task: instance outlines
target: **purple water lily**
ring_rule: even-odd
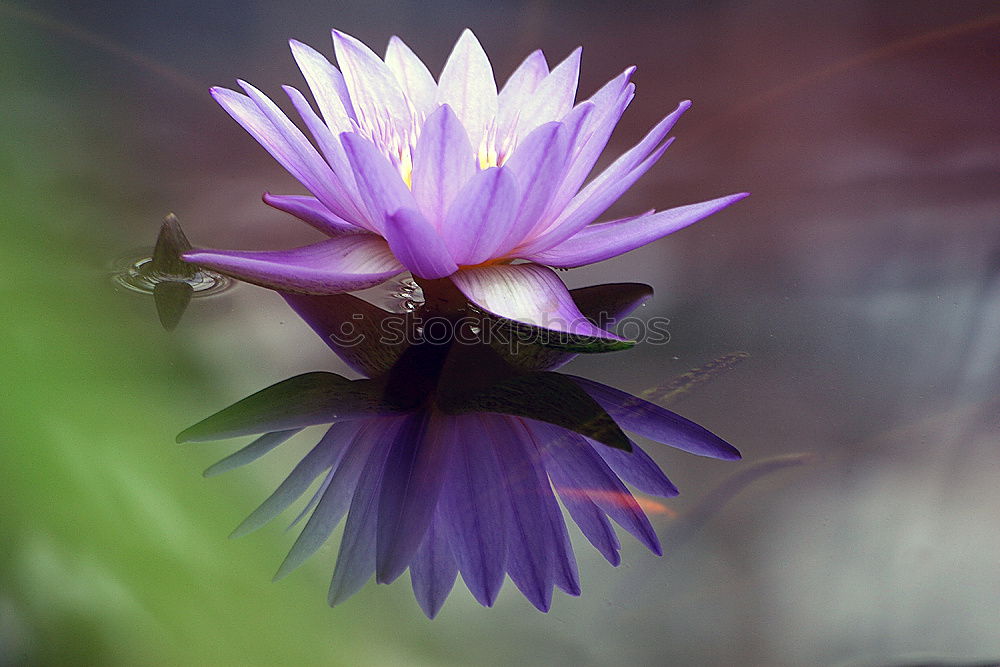
[[[429,618],[439,612],[459,573],[476,600],[487,607],[493,604],[507,575],[536,608],[548,611],[554,586],[574,596],[581,592],[574,555],[556,495],[584,535],[612,565],[620,564],[620,544],[610,518],[656,554],[662,553],[657,534],[626,483],[645,493],[667,497],[678,491],[651,458],[624,434],[623,429],[688,452],[719,459],[739,459],[738,450],[702,427],[659,406],[596,382],[545,370],[562,364],[572,355],[547,348],[506,356],[483,344],[380,344],[370,333],[387,331],[386,318],[416,318],[388,313],[349,295],[321,296],[285,294],[289,303],[351,367],[374,379],[349,380],[331,373],[308,373],[271,386],[198,423],[179,435],[177,441],[199,441],[263,433],[260,438],[206,470],[206,475],[223,472],[256,460],[307,426],[334,422],[319,443],[300,461],[272,495],[235,530],[237,536],[256,529],[281,514],[321,476],[323,482],[294,522],[310,517],[277,574],[284,577],[318,549],[346,515],[346,521],[328,598],[335,605],[358,591],[373,574],[379,583],[390,583],[408,569],[416,599]],[[598,309],[620,315],[634,308],[650,291],[642,285],[612,285],[573,291],[574,304],[592,318]],[[360,322],[362,337],[350,344],[340,342],[344,322]]]
[[[498,91],[491,64],[472,31],[464,31],[436,82],[426,67],[398,37],[391,38],[384,60],[350,35],[332,32],[339,71],[322,54],[294,40],[290,46],[318,107],[318,114],[300,91],[286,85],[284,89],[311,134],[312,143],[269,98],[247,82],[239,82],[246,95],[222,88],[213,89],[214,98],[313,195],[265,195],[265,202],[310,224],[330,238],[305,247],[274,251],[198,250],[184,254],[187,260],[249,282],[282,291],[321,295],[347,292],[373,286],[407,270],[419,281],[447,278],[480,309],[508,319],[578,335],[622,340],[584,319],[551,267],[570,268],[604,260],[640,247],[703,218],[746,196],[742,193],[661,211],[590,225],[659,159],[671,141],[666,135],[691,103],[684,101],[637,144],[583,186],[633,94],[631,66],[583,102],[575,104],[581,49],[577,49],[550,71],[542,51],[531,53]]]

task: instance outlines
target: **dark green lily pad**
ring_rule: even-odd
[[[295,429],[318,424],[330,423],[346,417],[394,413],[397,409],[383,401],[380,389],[370,380],[350,380],[329,372],[311,372],[282,381],[255,393],[222,410],[181,432],[176,439],[178,443],[222,439],[246,435]]]

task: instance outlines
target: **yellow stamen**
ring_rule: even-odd
[[[491,167],[499,166],[498,158],[498,154],[494,147],[484,147],[486,146],[480,148],[478,157],[481,171]]]
[[[407,150],[402,152],[400,159],[399,169],[402,177],[407,187],[412,190],[412,176],[413,168],[412,159],[410,155],[410,151]]]
[[[461,265],[458,267],[462,270],[479,268],[496,265],[508,264],[512,263],[515,259],[507,257],[496,258],[490,259],[475,265]]]

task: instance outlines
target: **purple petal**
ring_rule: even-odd
[[[571,296],[583,315],[603,328],[610,329],[617,320],[631,312],[652,294],[652,288],[646,285],[635,283],[618,283],[579,288],[570,291]],[[515,349],[509,346],[493,344],[493,349],[497,351],[510,363],[516,367],[526,370],[553,370],[566,364],[576,356],[576,352],[561,350],[552,346],[532,345],[528,347],[519,346]]]
[[[417,413],[409,418],[398,433],[387,461],[378,505],[377,556],[376,580],[380,583],[390,583],[405,571],[424,538],[435,512],[443,483],[447,473],[455,435],[448,419],[433,412]]]
[[[338,206],[338,215],[370,231],[375,231],[376,227],[369,219],[359,192],[355,178],[341,141],[317,115],[300,91],[290,86],[282,86],[319,146],[333,171],[325,176],[327,185]]]
[[[498,100],[497,128],[499,137],[506,137],[511,131],[523,107],[539,84],[550,73],[542,50],[536,50],[525,59],[512,74],[499,93]]]
[[[491,64],[480,43],[471,30],[466,29],[462,33],[446,62],[439,78],[438,91],[438,102],[450,105],[468,132],[476,148],[485,135],[486,128],[493,122],[497,112],[497,91]]]
[[[529,240],[511,254],[518,257],[528,256],[555,247],[574,235],[606,210],[646,172],[657,162],[673,139],[657,149],[643,162],[619,180],[614,182],[606,181],[603,187],[584,200],[579,199],[582,194],[577,196],[566,210],[572,209],[572,213],[563,215],[557,222],[552,224],[546,232]],[[573,208],[574,202],[579,202],[580,206]]]
[[[457,574],[457,565],[446,540],[442,535],[440,519],[436,518],[429,526],[422,543],[410,565],[411,584],[418,603],[428,618],[433,619],[437,614],[451,590]]]
[[[581,51],[579,46],[562,62],[555,67],[539,84],[521,108],[517,123],[518,135],[523,136],[545,122],[559,120],[572,109],[578,83]]]
[[[336,465],[346,449],[339,437],[342,427],[336,424],[331,426],[322,440],[297,464],[289,475],[268,498],[235,529],[230,536],[234,538],[245,535],[259,528],[279,515],[300,497],[324,470]]]
[[[676,110],[662,120],[634,147],[621,156],[578,193],[542,235],[527,246],[527,253],[537,252],[555,246],[571,236],[598,217],[608,208],[650,168],[656,163],[671,141],[660,143],[679,118],[690,106],[690,101],[680,103]]]
[[[437,84],[425,65],[399,37],[393,35],[389,41],[385,58],[386,65],[393,74],[407,99],[413,106],[419,117],[426,117],[435,107],[437,96]]]
[[[286,533],[299,523],[307,516],[311,515],[312,511],[316,506],[328,488],[332,480],[334,471],[331,469],[325,475],[323,481],[306,504],[289,524],[285,529]]]
[[[574,596],[579,596],[582,590],[580,585],[578,568],[567,528],[557,502],[553,496],[551,502],[546,503],[548,507],[547,513],[552,530],[557,534],[555,558],[554,584],[568,594]]]
[[[443,105],[428,117],[423,126],[414,151],[412,178],[413,196],[421,210],[431,223],[440,229],[449,208],[464,185],[477,171],[475,153],[463,124],[448,105]]]
[[[492,167],[478,173],[468,181],[448,210],[442,226],[442,236],[456,262],[461,265],[476,265],[496,256],[502,240],[509,232],[520,198],[519,189],[515,178],[507,169]]]
[[[373,443],[370,434],[372,427],[370,421],[359,424],[334,425],[341,428],[335,436],[341,449],[340,460],[327,479],[314,511],[275,575],[275,580],[282,578],[299,566],[327,540],[348,509]],[[327,438],[334,433],[332,428]]]
[[[500,90],[499,95],[503,101],[518,106],[526,100],[524,96],[534,91],[540,83],[549,73],[548,65],[542,50],[537,49],[527,56],[512,73]]]
[[[213,87],[210,91],[214,99],[286,169],[300,182],[307,180],[306,168],[298,154],[281,133],[249,97],[232,90],[220,87]]]
[[[203,474],[206,477],[211,477],[248,464],[260,458],[298,433],[302,429],[292,429],[264,434],[248,445],[224,458],[206,469]]]
[[[245,81],[237,81],[260,111],[284,139],[289,149],[297,158],[301,175],[293,174],[315,195],[325,204],[341,217],[351,218],[352,201],[342,186],[340,180],[304,135],[270,99],[257,89]]]
[[[690,108],[692,102],[685,100],[680,103],[676,109],[656,124],[638,144],[621,156],[596,178],[588,187],[599,188],[602,183],[613,181],[632,171],[647,158],[662,141],[674,126],[684,112]],[[587,193],[585,189],[581,194]]]
[[[555,537],[554,568],[554,583],[565,592],[571,595],[579,595],[581,591],[577,567],[569,537],[562,514],[551,490],[547,472],[540,471],[539,480],[544,490],[541,497],[542,510],[549,525],[549,529]],[[530,443],[532,457],[537,461],[543,461],[542,445],[536,441],[529,422],[520,421],[515,426],[524,433],[525,443]]]
[[[560,492],[560,498],[563,504],[586,538],[613,566],[618,566],[621,561],[619,540],[605,513],[597,507],[587,494],[570,492],[567,486],[563,486],[566,491]]]
[[[408,106],[394,75],[380,58],[365,45],[353,37],[334,30],[333,38],[337,61],[341,68],[358,124],[366,130],[374,131],[387,125],[391,127],[409,127],[411,118]]]
[[[509,227],[498,250],[502,253],[518,245],[539,220],[546,209],[562,176],[570,145],[570,129],[561,123],[551,122],[538,127],[522,141],[502,168],[513,173],[519,186],[521,197],[513,222]]]
[[[405,316],[383,310],[359,298],[346,294],[320,296],[288,293],[280,294],[293,309],[346,364],[359,373],[369,378],[379,376],[390,369],[409,345],[406,333],[408,324]],[[401,322],[405,328],[397,328]]]
[[[646,452],[633,442],[631,452],[626,452],[612,448],[603,446],[591,440],[592,446],[620,479],[636,488],[641,492],[666,497],[673,497],[679,494],[676,486],[670,481],[660,468],[649,456]]]
[[[580,435],[537,422],[528,425],[541,450],[545,466],[561,496],[580,494],[587,496],[592,502],[657,555],[662,553],[658,539],[648,519],[630,492],[588,442]]]
[[[479,603],[485,606],[492,606],[502,586],[507,558],[507,542],[508,504],[505,499],[506,490],[503,485],[503,475],[496,451],[483,436],[483,426],[478,415],[452,416],[456,440],[449,476],[442,491],[439,508],[442,535],[446,537],[468,588]]]
[[[387,457],[403,420],[386,420],[375,423],[365,436],[372,439],[371,448],[358,482],[351,504],[340,545],[337,560],[328,594],[328,603],[333,606],[345,600],[358,591],[371,576],[375,569],[378,503]]]
[[[594,114],[596,107],[592,102],[585,101],[575,107],[563,117],[561,123],[564,127],[567,143],[565,158],[562,163],[554,167],[549,176],[551,190],[547,198],[547,204],[544,211],[534,215],[534,220],[528,231],[521,237],[531,237],[537,231],[546,227],[549,221],[559,215],[566,204],[566,201],[555,201],[561,191],[567,173],[572,164],[572,158],[589,131],[590,119]]]
[[[291,51],[317,103],[326,125],[335,133],[353,130],[351,120],[354,115],[345,81],[339,70],[331,64],[325,56],[311,47],[295,40],[290,40]]]
[[[404,271],[405,267],[398,262],[383,239],[371,234],[358,234],[329,239],[309,246],[277,251],[194,250],[183,255],[183,260],[215,270],[241,280],[276,290],[314,294],[333,294],[363,289],[377,285]]]
[[[335,194],[330,191],[329,183],[333,177],[333,173],[308,141],[269,100],[257,91],[256,95],[261,104],[244,95],[228,89],[215,87],[210,91],[218,103],[258,141],[287,171],[340,216],[345,215],[343,207]],[[241,85],[247,85],[249,90],[256,90],[241,81]]]
[[[416,209],[417,206],[412,194],[404,182],[399,172],[379,151],[372,142],[358,134],[344,133],[341,138],[346,153],[356,177],[360,194],[376,227],[382,229],[386,217],[403,208]]]
[[[315,197],[295,195],[274,195],[264,192],[263,201],[272,207],[290,214],[312,226],[319,231],[330,236],[337,236],[347,234],[363,233],[365,230],[333,213]]]
[[[549,610],[555,574],[554,567],[557,551],[556,536],[545,512],[545,495],[552,495],[546,478],[543,483],[544,471],[531,442],[525,442],[528,434],[512,427],[513,422],[509,418],[481,415],[483,433],[491,442],[497,453],[510,510],[507,536],[508,544],[508,571],[512,580],[525,597],[540,611]]]
[[[458,266],[452,258],[443,240],[434,227],[415,209],[403,209],[389,215],[385,224],[385,237],[394,255],[412,274],[425,279],[434,279],[446,277],[458,270]]]
[[[579,336],[625,342],[621,338],[594,325],[579,311],[562,282],[551,269],[535,264],[496,265],[464,269],[452,275],[451,279],[470,301],[494,315],[545,329],[568,333]]]
[[[577,106],[588,103],[594,105],[594,110],[587,119],[571,151],[571,155],[564,179],[553,199],[549,212],[553,217],[559,215],[579,189],[590,172],[606,146],[611,134],[634,94],[634,85],[628,81],[635,68],[630,67],[617,77],[606,84],[586,101]],[[552,220],[544,219],[546,224]]]
[[[740,193],[708,201],[679,207],[643,216],[587,226],[565,241],[550,249],[530,255],[525,258],[550,266],[567,268],[581,266],[609,259],[647,244],[696,222],[746,197],[750,193]]]
[[[617,389],[578,376],[569,376],[605,409],[622,428],[667,445],[697,455],[728,460],[737,460],[742,457],[736,448],[697,424],[666,409]]]

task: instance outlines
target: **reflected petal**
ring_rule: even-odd
[[[361,424],[345,423],[336,435],[342,448],[341,457],[329,474],[317,503],[306,524],[275,575],[274,580],[281,579],[300,565],[325,543],[348,509],[373,443],[369,434],[373,427],[370,421]]]
[[[410,565],[411,585],[418,603],[428,618],[434,619],[453,587],[457,574],[458,568],[447,541],[442,536],[441,520],[436,518],[431,523],[420,547],[414,556]]]
[[[654,553],[658,555],[662,554],[658,538],[648,519],[632,495],[617,476],[597,453],[581,436],[556,429],[544,424],[527,424],[529,429],[535,438],[548,470],[559,493],[569,495],[584,494],[597,506]]]
[[[284,292],[280,294],[293,309],[349,367],[367,377],[377,377],[389,371],[409,345],[410,316],[385,311],[357,297],[347,294],[325,295],[309,295]]]
[[[577,376],[566,376],[572,378],[585,391],[607,410],[612,417],[622,428],[678,449],[701,456],[729,460],[739,460],[741,456],[737,449],[703,427],[666,409],[617,389]]]
[[[387,456],[404,420],[386,420],[376,424],[366,435],[373,440],[370,451],[360,476],[347,518],[328,595],[328,603],[333,606],[345,600],[362,588],[375,570],[378,503]]]
[[[301,428],[268,433],[256,439],[248,445],[214,464],[205,470],[203,476],[210,477],[246,465],[258,459],[286,441],[299,432]]]
[[[422,542],[433,517],[444,481],[447,475],[456,434],[452,421],[432,410],[410,417],[398,433],[386,464],[378,506],[378,516],[376,580],[380,583],[391,583],[405,570]]]
[[[495,449],[483,438],[481,422],[477,415],[452,416],[456,440],[449,478],[444,487],[438,508],[441,519],[441,534],[449,543],[467,586],[478,602],[485,606],[492,606],[501,588],[506,571],[508,506],[504,501],[503,476]]]
[[[345,451],[350,438],[339,438],[343,425],[334,424],[324,437],[295,467],[289,475],[269,497],[234,530],[230,537],[240,537],[256,530],[279,515],[300,497],[323,471],[336,465]]]

